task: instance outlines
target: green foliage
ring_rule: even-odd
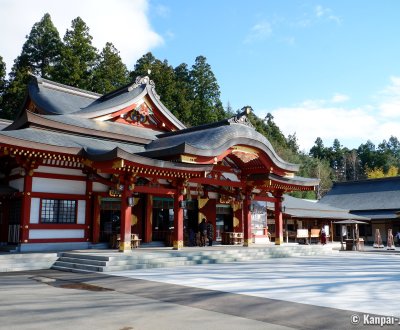
[[[129,74],[126,66],[119,55],[119,51],[115,48],[113,44],[108,42],[103,49],[99,57],[99,60],[95,67],[93,71],[93,84],[92,88],[95,92],[103,94],[110,92],[117,89],[122,86],[127,84],[129,81]]]
[[[49,14],[45,14],[41,20],[33,25],[30,34],[25,38],[27,39],[23,45],[21,54],[14,60],[14,64],[11,70],[3,97],[2,108],[1,114],[3,118],[13,119],[17,113],[23,102],[26,92],[26,86],[30,79],[30,74],[40,75],[45,78],[49,78],[56,62],[59,57],[61,42],[58,32],[52,22]]]
[[[71,30],[67,30],[63,40],[64,44],[61,50],[60,58],[55,68],[53,76],[58,82],[68,85],[88,90],[94,90],[93,77],[93,71],[95,67],[98,56],[96,48],[92,44],[92,37],[89,33],[89,28],[83,20],[79,17],[78,17],[72,21]]]
[[[58,30],[54,25],[48,12],[38,23],[35,23],[26,41],[23,46],[21,56],[16,68],[17,70],[26,65],[29,66],[30,71],[32,74],[40,76],[44,78],[51,78],[51,73],[55,64],[59,59],[60,52],[62,45]]]
[[[199,56],[195,59],[195,63],[190,72],[190,80],[193,90],[192,124],[194,126],[217,121],[223,119],[225,115],[220,99],[220,89],[214,74],[211,69],[211,67],[207,62],[205,56]]]

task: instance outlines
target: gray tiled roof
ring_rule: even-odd
[[[394,178],[374,179],[339,183],[335,183],[330,191],[321,200],[321,202],[337,207],[345,208],[351,211],[364,210],[393,210],[395,209],[400,210],[400,177],[392,177]]]
[[[33,78],[28,86],[29,95],[39,108],[43,110],[47,114],[66,114],[75,112],[90,105],[95,99],[102,95],[92,93],[49,81],[41,78]]]
[[[149,129],[131,125],[127,125],[106,121],[95,121],[97,120],[83,118],[75,115],[60,115],[56,116],[42,116],[42,117],[52,121],[59,122],[65,124],[94,130],[107,132],[141,138],[151,140],[157,139],[156,135],[160,133],[160,132]]]
[[[147,77],[138,77],[135,83],[119,88],[119,89],[104,95],[99,94],[72,87],[34,76],[28,86],[29,95],[34,102],[45,114],[54,115],[73,114],[88,118],[93,118],[105,115],[123,109],[127,107],[147,94],[156,105],[165,117],[179,129],[186,128],[161,102],[154,89],[154,83]]]
[[[104,99],[101,97],[76,113],[80,115],[87,114],[96,113],[96,116],[100,116],[104,114],[107,114],[113,111],[114,109],[117,110],[125,105],[129,105],[131,101],[141,95],[145,89],[145,85],[141,85],[131,90],[127,88],[125,90],[127,91],[120,93],[114,95],[114,97],[106,98]]]
[[[31,128],[9,131],[0,131],[0,136],[6,136],[25,141],[40,143],[56,147],[78,148],[86,150],[89,153],[94,154],[105,153],[118,147],[130,153],[136,153],[144,150],[143,146],[132,144],[117,143],[108,140],[104,140],[85,137],[69,134],[64,134],[56,132],[47,131]]]
[[[368,217],[359,216],[354,214],[350,214],[348,210],[330,206],[326,204],[292,197],[288,195],[284,195],[284,200],[282,205],[284,208],[284,213],[292,216],[293,217],[303,218],[318,219],[347,219],[364,220],[368,220]],[[268,208],[274,209],[274,204],[268,203]]]
[[[238,144],[242,144],[262,149],[281,167],[289,170],[298,171],[298,165],[290,164],[281,159],[276,153],[268,140],[254,129],[245,125],[222,121],[211,125],[198,126],[202,129],[190,129],[184,130],[171,134],[159,135],[159,139],[152,142],[146,146],[146,151],[143,155],[161,156],[184,153],[189,153],[202,156],[214,156],[218,155],[232,146]]]

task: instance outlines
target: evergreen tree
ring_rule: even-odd
[[[50,78],[53,67],[59,58],[62,45],[58,30],[54,25],[49,14],[47,12],[38,23],[35,23],[26,41],[23,46],[21,57],[20,56],[21,62],[17,64],[28,65],[30,68],[30,72],[35,75],[45,78]]]
[[[93,90],[93,71],[98,57],[96,48],[92,44],[92,37],[89,33],[89,28],[83,20],[79,17],[78,17],[72,21],[71,30],[67,30],[63,40],[64,44],[61,51],[60,59],[55,69],[54,78],[59,82],[72,86],[88,90]]]
[[[324,159],[326,156],[326,149],[324,146],[322,139],[319,137],[317,137],[317,138],[314,145],[310,150],[310,152],[309,154],[313,157],[319,159]]]
[[[161,61],[155,58],[151,52],[150,52],[141,57],[136,63],[134,71],[131,72],[131,78],[134,79],[139,76],[149,76],[151,80],[153,80],[155,84],[157,93],[158,93],[163,104],[179,119],[180,117],[175,104],[174,95],[176,93],[175,84],[175,73],[173,67],[169,65],[167,60]]]
[[[299,147],[297,137],[295,132],[293,135],[288,134],[287,142],[288,148],[294,153],[299,153]]]
[[[99,61],[94,69],[93,74],[93,91],[103,94],[110,92],[122,86],[127,84],[129,82],[128,75],[128,71],[126,66],[119,55],[119,51],[115,48],[113,44],[108,42],[103,49],[99,57]]]
[[[226,117],[229,118],[234,116],[235,114],[235,112],[232,107],[229,101],[228,100],[227,105],[225,109]]]
[[[173,109],[173,113],[187,126],[191,126],[191,122],[193,101],[193,96],[194,92],[191,85],[190,77],[190,73],[187,64],[183,63],[174,68],[175,76],[175,92],[173,97],[175,102],[175,109]]]
[[[220,93],[219,86],[210,65],[207,62],[205,56],[198,56],[195,60],[195,64],[191,67],[190,74],[191,82],[194,93],[192,113],[192,125],[198,125],[213,122],[223,119],[225,115],[220,99]]]
[[[30,74],[34,74],[46,78],[50,78],[53,71],[53,67],[58,58],[60,53],[61,41],[57,30],[53,24],[49,14],[45,14],[41,20],[33,25],[30,34],[25,38],[27,39],[23,45],[21,54],[14,60],[14,64],[9,75],[9,79],[6,85],[6,89],[3,96],[2,113],[2,117],[11,119],[14,118],[22,104],[26,93],[26,86],[30,79]]]

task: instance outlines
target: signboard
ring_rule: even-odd
[[[308,236],[308,229],[297,229],[297,238],[308,238],[309,234]]]

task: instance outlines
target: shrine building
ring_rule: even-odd
[[[119,237],[119,251],[130,251],[132,234],[136,234],[143,243],[162,241],[179,250],[186,244],[189,230],[197,232],[199,221],[205,218],[213,224],[215,241],[225,233],[242,233],[244,246],[251,246],[251,219],[252,201],[266,201],[274,203],[275,244],[280,245],[283,241],[282,212],[282,195],[294,191],[314,190],[319,181],[296,176],[299,166],[285,162],[276,153],[268,140],[254,129],[248,119],[251,107],[244,107],[242,113],[228,119],[200,126],[187,128],[162,104],[150,77],[138,77],[134,83],[104,95],[97,94],[33,76],[28,86],[27,96],[16,119],[0,131],[0,245],[16,245],[18,251],[35,251],[91,248],[100,243],[109,243],[114,234]]]

